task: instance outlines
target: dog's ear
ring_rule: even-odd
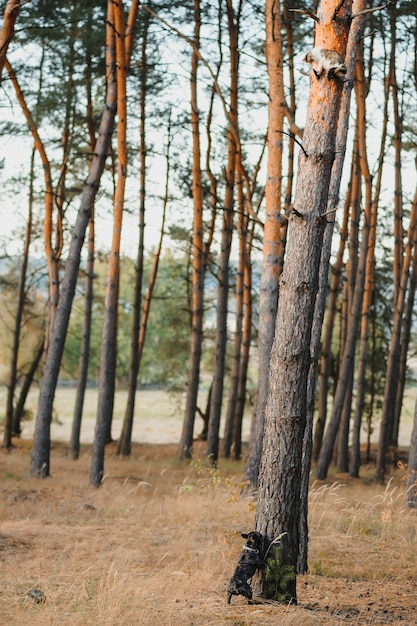
[[[245,539],[247,539],[249,535],[244,533],[242,533],[241,536]]]

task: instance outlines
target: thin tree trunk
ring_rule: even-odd
[[[165,227],[166,215],[169,198],[170,164],[171,128],[169,121],[166,160],[166,171],[165,190],[163,204],[162,220],[158,245],[155,254],[147,292],[145,297],[142,316],[136,348],[137,356],[137,370],[131,376],[136,373],[135,384],[133,384],[133,379],[130,383],[128,399],[122,431],[118,446],[117,453],[127,457],[131,451],[131,443],[138,373],[139,373],[145,342],[153,294],[156,282],[165,232]]]
[[[234,432],[237,401],[240,380],[241,356],[243,333],[244,306],[243,302],[244,292],[244,273],[246,250],[246,240],[247,234],[245,209],[245,205],[242,188],[242,178],[237,179],[237,186],[239,201],[237,228],[239,240],[239,253],[236,280],[236,319],[229,392],[224,434],[223,449],[224,458],[230,458]]]
[[[43,167],[45,187],[44,198],[45,211],[44,224],[44,241],[45,253],[48,266],[49,290],[48,329],[46,335],[46,351],[49,343],[48,338],[50,329],[53,322],[58,301],[59,285],[59,281],[58,260],[60,252],[60,247],[54,248],[52,242],[53,220],[52,221],[55,194],[53,188],[50,162],[47,156],[44,144],[39,134],[36,121],[29,109],[15,73],[8,60],[4,59],[5,67],[7,71],[15,89],[16,95],[33,137],[35,147],[39,154]]]
[[[87,387],[91,332],[93,296],[95,249],[95,238],[94,207],[92,207],[88,228],[87,260],[85,282],[84,309],[83,325],[79,363],[79,369],[70,442],[70,453],[74,460],[79,459],[81,426],[86,387]],[[87,39],[86,48],[86,86],[87,108],[87,126],[91,155],[93,153],[96,140],[94,122],[94,116],[92,92],[92,45],[90,39]],[[93,14],[90,6],[87,17],[87,31],[91,32]]]
[[[244,307],[244,315],[242,339],[241,354],[241,361],[239,381],[235,414],[232,450],[233,460],[240,460],[242,452],[242,428],[246,397],[246,388],[252,333],[252,273],[250,260],[251,242],[248,242],[247,251],[245,256],[244,275],[244,289],[243,293]],[[252,240],[253,231],[250,236]]]
[[[20,390],[19,396],[14,409],[12,432],[17,435],[20,435],[22,430],[21,424],[24,414],[24,410],[27,397],[42,359],[44,352],[44,336],[43,336],[36,351],[28,371],[25,375]]]
[[[258,376],[257,391],[252,419],[248,458],[245,469],[245,477],[251,486],[257,487],[262,448],[266,405],[268,392],[269,360],[274,336],[278,299],[278,281],[282,272],[284,249],[282,236],[283,224],[286,233],[286,221],[281,214],[283,130],[284,120],[284,102],[281,4],[280,0],[268,0],[265,6],[266,46],[265,50],[269,82],[268,119],[267,147],[268,151],[267,176],[265,192],[266,212],[263,237],[263,255],[260,288],[258,341]]]
[[[410,279],[410,267],[412,259],[413,246],[417,245],[416,241],[417,217],[417,197],[415,197],[411,208],[410,221],[407,244],[406,246],[396,304],[394,312],[394,319],[387,362],[387,366],[383,405],[380,428],[380,434],[377,458],[375,479],[380,483],[383,483],[385,478],[385,471],[386,455],[388,447],[390,426],[392,427],[393,413],[395,409],[396,389],[398,378],[402,325],[407,287]]]
[[[230,46],[230,106],[228,136],[228,159],[226,169],[226,189],[223,210],[222,232],[218,282],[215,349],[215,362],[206,454],[213,465],[217,463],[219,452],[219,433],[224,384],[227,334],[228,293],[229,289],[229,262],[233,231],[233,220],[235,176],[238,146],[238,85],[239,51],[238,46],[240,11],[240,5],[237,13],[235,13],[231,0],[226,0]]]
[[[194,427],[200,376],[200,367],[203,337],[204,297],[205,255],[204,250],[203,199],[203,190],[201,166],[200,127],[200,117],[198,105],[197,88],[201,19],[200,0],[194,0],[194,34],[191,64],[191,123],[193,144],[192,187],[194,214],[192,248],[192,296],[190,357],[185,411],[182,432],[177,454],[178,459],[188,458],[192,457]]]
[[[127,108],[126,85],[127,66],[126,61],[124,18],[124,10],[122,0],[113,0],[113,10],[110,14],[110,22],[114,27],[114,34],[116,55],[117,111],[118,115],[117,134],[117,176],[114,200],[113,233],[109,262],[104,309],[104,320],[102,338],[101,360],[97,417],[90,474],[90,485],[97,487],[101,484],[104,470],[104,453],[109,433],[109,425],[114,396],[116,348],[117,336],[117,314],[119,287],[120,255],[121,232],[127,171]]]
[[[8,450],[12,445],[12,434],[20,434],[20,427],[18,432],[14,433],[13,428],[14,401],[17,381],[18,365],[18,360],[20,344],[21,328],[24,309],[25,299],[26,279],[32,233],[32,225],[33,223],[32,216],[34,187],[34,162],[35,150],[32,150],[30,170],[29,197],[28,216],[27,220],[23,251],[17,295],[17,306],[14,327],[13,340],[8,387],[7,394],[3,444]]]
[[[114,69],[114,52],[111,46],[107,46],[106,61],[108,70],[107,77],[107,91],[105,108],[102,115],[96,144],[88,177],[81,198],[79,211],[72,235],[68,257],[60,291],[60,295],[55,322],[51,334],[50,348],[46,357],[38,404],[31,464],[31,475],[39,477],[50,476],[50,428],[55,391],[61,363],[72,303],[75,292],[81,253],[86,231],[91,215],[110,145],[117,105],[117,96]],[[129,17],[128,27],[129,33],[133,30],[137,13],[137,4],[133,2]],[[112,29],[108,20],[107,31],[108,35]],[[129,46],[128,55],[129,60],[131,51]]]
[[[344,262],[343,260],[348,234],[348,227],[351,199],[351,184],[345,202],[343,219],[340,231],[340,242],[337,256],[332,271],[327,308],[326,324],[320,357],[320,366],[318,392],[318,415],[314,433],[312,459],[317,462],[322,443],[327,416],[327,408],[332,357],[331,347],[337,311],[337,301]],[[325,233],[325,238],[330,235],[327,227]],[[351,181],[353,175],[351,171]]]
[[[140,116],[139,179],[140,183],[139,196],[139,220],[138,247],[136,260],[131,333],[130,350],[130,361],[128,379],[128,395],[122,429],[118,444],[117,453],[124,456],[129,456],[131,452],[131,440],[133,427],[135,403],[140,363],[140,354],[138,348],[141,319],[142,285],[143,281],[144,255],[145,213],[146,185],[146,159],[147,155],[146,140],[146,116],[147,70],[148,63],[147,56],[148,34],[150,18],[149,14],[145,12],[143,27],[141,50],[140,100]]]

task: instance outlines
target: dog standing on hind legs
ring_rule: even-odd
[[[248,581],[251,580],[257,569],[261,568],[263,564],[263,538],[262,534],[255,531],[252,531],[247,534],[241,535],[246,541],[241,553],[234,573],[227,587],[227,603],[230,604],[232,595],[242,595],[248,599],[248,605],[252,600],[252,589]]]

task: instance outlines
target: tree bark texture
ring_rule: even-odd
[[[315,302],[318,286],[319,269],[330,180],[335,154],[335,143],[343,83],[337,79],[332,80],[325,74],[319,78],[312,72],[307,118],[303,138],[303,148],[300,153],[294,208],[290,216],[285,266],[280,280],[280,293],[274,343],[271,353],[268,397],[256,516],[256,529],[264,535],[271,549],[270,566],[272,581],[264,574],[263,591],[267,597],[275,600],[296,602],[296,572],[299,549],[299,530],[302,454],[307,408],[307,383],[310,364],[310,344]],[[351,6],[349,2],[338,8],[336,1],[326,0],[319,7],[315,46],[333,50],[345,58]],[[279,584],[279,571],[286,571],[284,585]],[[280,545],[270,543],[282,535]]]
[[[336,142],[336,155],[333,163],[326,212],[330,216],[325,228],[319,268],[319,283],[318,292],[316,297],[310,349],[311,357],[307,386],[307,413],[303,444],[302,477],[301,485],[299,537],[299,553],[297,567],[298,573],[306,573],[308,568],[308,498],[310,471],[313,445],[313,421],[317,366],[319,357],[321,334],[328,290],[328,278],[332,239],[335,220],[334,214],[339,202],[339,194],[345,156],[349,122],[352,85],[352,81],[348,80],[344,82],[337,127]],[[353,76],[359,44],[363,33],[364,20],[361,16],[355,20],[350,29],[345,60],[348,76]],[[364,0],[354,0],[352,7],[354,13],[360,12],[364,5]]]
[[[263,238],[263,256],[260,286],[258,341],[258,379],[256,399],[252,419],[249,452],[245,470],[245,477],[253,487],[257,487],[265,418],[265,408],[267,400],[270,353],[274,337],[278,299],[278,281],[282,270],[284,249],[281,232],[286,226],[286,220],[282,218],[281,211],[283,131],[285,98],[284,97],[281,4],[280,0],[267,0],[265,9],[266,43],[265,51],[269,81],[268,122],[267,148],[268,152],[265,194],[266,211]]]

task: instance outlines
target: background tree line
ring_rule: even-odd
[[[8,394],[4,442],[10,446],[22,390],[41,371],[41,384],[31,469],[34,476],[49,475],[50,425],[54,391],[60,377],[77,372],[78,388],[71,449],[77,457],[84,387],[93,376],[100,388],[90,481],[99,486],[103,473],[105,444],[110,438],[115,381],[124,380],[130,392],[118,453],[129,454],[137,384],[142,380],[182,383],[186,397],[183,430],[177,453],[180,459],[192,457],[196,415],[204,415],[208,457],[215,464],[220,456],[240,458],[242,422],[250,371],[254,369],[257,389],[245,474],[250,485],[258,486],[271,362],[283,268],[292,254],[287,247],[288,223],[296,218],[296,159],[308,155],[304,130],[310,74],[303,60],[328,9],[337,23],[341,14],[356,38],[347,53],[352,55],[341,104],[346,134],[337,132],[335,158],[340,173],[326,184],[327,203],[311,347],[308,408],[316,417],[310,431],[316,478],[325,479],[331,463],[357,477],[364,458],[370,458],[370,432],[378,422],[380,431],[375,476],[384,481],[387,460],[396,458],[408,359],[412,355],[413,319],[417,256],[416,235],[417,202],[415,166],[416,132],[416,3],[409,0],[381,7],[361,3],[302,7],[292,2],[170,2],[116,2],[4,3],[1,55],[2,145],[22,142],[27,154],[17,172],[7,151],[3,155],[3,211],[19,214],[17,225],[3,232],[3,248],[10,251],[11,269],[4,270],[1,295],[6,324],[2,330]],[[198,394],[203,376],[211,379],[207,405],[201,408]],[[318,180],[311,180],[305,203],[309,203]],[[361,451],[361,432],[368,432],[368,449]],[[41,286],[36,264],[48,273]]]

